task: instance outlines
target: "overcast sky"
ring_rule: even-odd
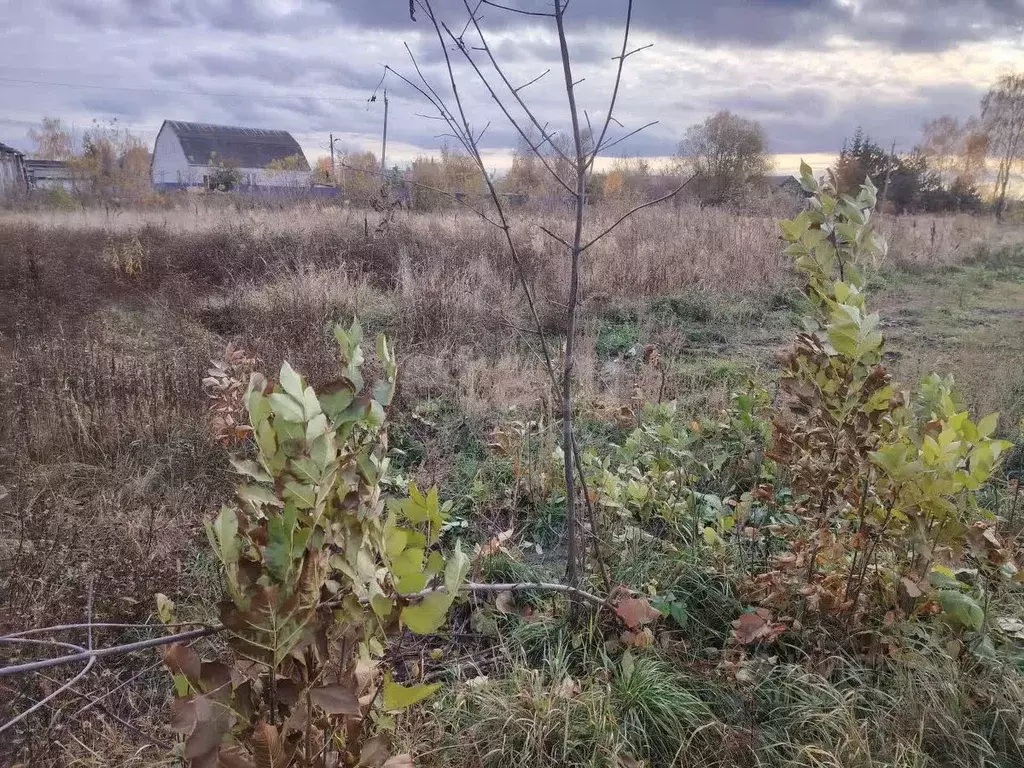
[[[0,0],[0,141],[27,149],[26,130],[44,115],[61,116],[81,131],[94,119],[116,120],[152,141],[164,118],[290,130],[312,160],[326,153],[330,131],[350,150],[379,149],[383,104],[366,102],[387,65],[413,76],[406,43],[428,79],[439,88],[445,82],[438,43],[425,19],[410,21],[407,0]],[[635,0],[631,47],[654,43],[654,47],[629,59],[616,116],[626,131],[656,119],[660,124],[612,150],[619,155],[657,157],[671,154],[687,126],[724,107],[762,122],[782,170],[790,170],[799,154],[819,158],[833,154],[859,123],[881,142],[908,149],[917,141],[923,120],[943,114],[972,115],[987,88],[999,75],[1024,68],[1024,0]],[[565,112],[557,46],[549,18],[514,15],[492,8],[484,12],[483,27],[513,83],[521,84],[551,68],[551,74],[522,92],[545,121],[560,127]],[[594,123],[604,116],[621,35],[626,0],[571,0],[568,21],[581,101]],[[444,143],[442,126],[424,116],[430,109],[414,91],[389,75],[391,157],[400,163]],[[494,166],[504,166],[515,137],[480,86],[466,85],[465,102],[478,129],[493,121],[483,140]],[[461,0],[434,0],[437,13],[461,31],[466,17]],[[524,10],[545,11],[554,0],[502,0]],[[473,73],[460,64],[459,78],[471,84]]]

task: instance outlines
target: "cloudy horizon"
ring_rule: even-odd
[[[428,79],[440,88],[446,74],[436,38],[425,20],[410,21],[407,1],[247,0],[6,0],[5,28],[0,31],[0,90],[6,103],[0,121],[0,142],[29,150],[27,131],[45,115],[60,117],[81,131],[93,120],[116,120],[151,144],[164,118],[290,130],[311,162],[328,152],[328,133],[340,138],[339,148],[380,152],[382,101],[368,102],[387,64],[407,74],[413,72],[406,43]],[[612,150],[610,155],[661,158],[671,155],[687,127],[724,108],[763,123],[780,172],[792,171],[801,155],[820,162],[832,157],[858,125],[881,142],[909,150],[919,139],[922,123],[946,113],[962,119],[977,113],[979,100],[998,76],[1024,68],[1024,0],[724,0],[714,3],[685,0],[635,0],[631,47],[654,45],[628,61],[616,116],[625,132],[657,119],[658,124]],[[525,83],[550,68],[553,72],[523,92],[537,113],[557,127],[565,113],[555,38],[548,19],[487,9],[482,23],[512,82]],[[595,123],[603,118],[621,37],[625,0],[572,0],[567,21],[581,103]],[[401,164],[446,142],[422,98],[392,74],[385,81],[390,100],[389,158]],[[504,168],[517,138],[465,64],[457,69],[468,111],[479,128],[491,122],[482,142],[489,165]],[[466,22],[461,0],[434,0],[438,13],[460,27]],[[550,7],[550,0],[514,0],[515,7],[538,12]]]

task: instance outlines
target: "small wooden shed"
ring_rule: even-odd
[[[27,180],[24,163],[24,153],[0,142],[0,199],[23,195],[27,192]]]

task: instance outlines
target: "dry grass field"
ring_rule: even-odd
[[[201,376],[229,341],[253,351],[271,372],[286,358],[313,383],[329,381],[336,366],[329,329],[358,315],[369,334],[384,330],[396,344],[401,372],[391,434],[396,466],[427,484],[437,483],[478,541],[511,526],[547,551],[559,548],[557,526],[540,510],[517,520],[503,499],[501,469],[483,450],[493,429],[511,421],[546,420],[553,407],[529,314],[499,233],[466,213],[398,214],[386,235],[374,235],[375,213],[334,207],[241,211],[225,206],[160,211],[0,213],[0,567],[0,632],[83,620],[91,593],[95,621],[152,622],[155,592],[167,593],[181,606],[213,604],[220,580],[207,552],[201,522],[231,493],[226,454],[210,437]],[[672,206],[644,211],[585,254],[578,403],[583,441],[600,445],[614,431],[614,413],[635,400],[676,401],[696,420],[714,413],[750,379],[770,384],[802,303],[801,287],[779,240],[775,216]],[[966,750],[982,726],[941,720],[955,709],[951,699],[934,704],[936,718],[911,721],[914,708],[940,693],[928,688],[916,699],[894,682],[878,707],[910,724],[891,731],[894,751],[871,758],[869,749],[842,751],[872,728],[823,670],[794,671],[774,692],[758,689],[747,702],[776,712],[759,737],[812,745],[784,754],[765,746],[754,763],[738,758],[757,729],[729,722],[729,702],[717,688],[680,673],[652,655],[642,670],[676,708],[650,716],[665,732],[636,735],[613,707],[637,691],[590,688],[542,718],[527,696],[539,697],[544,675],[530,669],[539,653],[547,666],[572,663],[573,643],[517,636],[513,668],[466,722],[466,698],[482,693],[451,688],[438,705],[452,716],[411,715],[411,746],[426,764],[533,765],[528,740],[545,729],[618,755],[615,738],[645,751],[650,765],[696,765],[685,755],[720,754],[721,765],[880,766],[968,765],[913,755]],[[880,223],[890,247],[869,282],[889,338],[891,368],[907,382],[933,370],[954,374],[973,413],[1003,412],[1006,437],[1018,441],[1016,471],[1024,464],[1017,425],[1024,416],[1024,228],[968,215],[887,217]],[[112,693],[85,714],[72,718],[84,700],[64,699],[0,748],[0,763],[28,765],[172,765],[156,745],[172,738],[162,725],[169,687],[152,651],[102,665],[78,687],[88,694]],[[519,218],[514,227],[546,332],[558,339],[569,282],[564,252],[537,225],[560,230],[554,214]],[[54,685],[45,679],[0,679],[1,711]],[[979,766],[1007,766],[1023,748],[976,746]],[[563,764],[640,765],[597,757],[561,752]],[[658,370],[637,363],[636,349],[655,344],[663,362]],[[133,639],[132,631],[97,631],[97,643]],[[932,742],[912,750],[914,722]],[[596,231],[618,213],[608,209],[591,222]],[[951,670],[929,668],[936,688]],[[676,741],[678,728],[693,734],[689,747]],[[992,721],[989,744],[1004,736]]]

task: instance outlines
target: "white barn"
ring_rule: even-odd
[[[183,187],[208,187],[220,166],[234,167],[238,173],[238,182],[241,187],[300,188],[311,184],[310,167],[298,143],[287,131],[259,129],[165,120],[157,136],[151,162],[151,181],[156,188]],[[283,165],[284,169],[272,170],[267,167],[273,164]]]

